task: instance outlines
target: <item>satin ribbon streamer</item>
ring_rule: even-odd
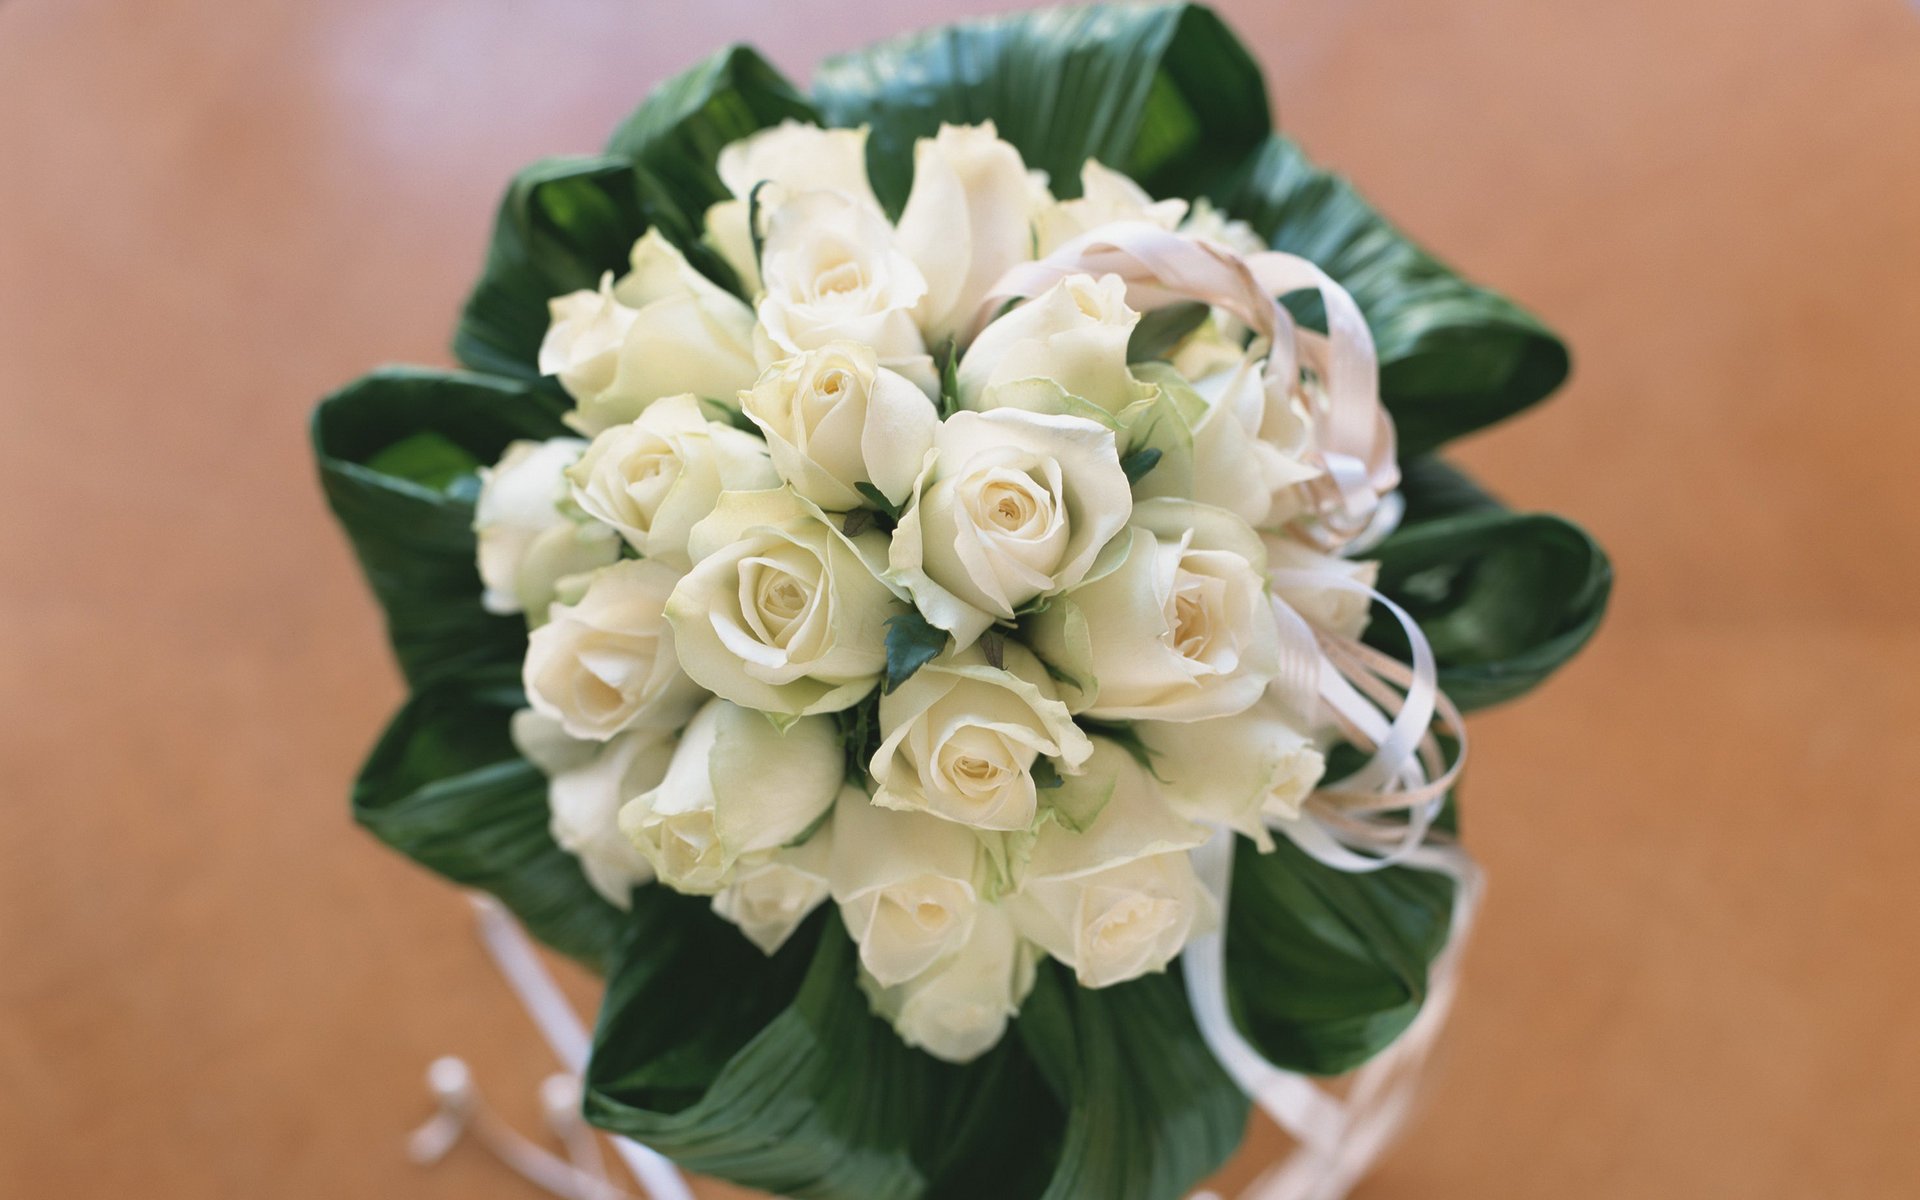
[[[1222,828],[1192,855],[1196,872],[1221,909],[1221,930],[1190,939],[1181,963],[1197,1025],[1215,1057],[1248,1095],[1300,1144],[1297,1154],[1259,1179],[1242,1200],[1338,1200],[1364,1175],[1402,1126],[1412,1105],[1418,1073],[1446,1017],[1457,983],[1458,961],[1482,888],[1479,871],[1462,849],[1430,831],[1465,760],[1465,735],[1458,711],[1440,691],[1434,653],[1410,614],[1389,598],[1355,579],[1282,569],[1270,577],[1276,592],[1335,589],[1356,593],[1385,609],[1403,627],[1413,662],[1404,665],[1354,640],[1313,626],[1280,598],[1273,602],[1282,633],[1282,663],[1273,687],[1298,712],[1322,712],[1370,756],[1357,771],[1315,792],[1297,819],[1268,822],[1316,860],[1345,872],[1370,872],[1394,866],[1444,873],[1455,885],[1449,941],[1431,967],[1427,1000],[1403,1035],[1354,1075],[1344,1100],[1265,1059],[1233,1026],[1227,999],[1224,930],[1230,900],[1234,834]],[[976,327],[1009,302],[1034,297],[1072,274],[1118,275],[1139,312],[1193,300],[1235,315],[1266,343],[1263,383],[1270,396],[1306,398],[1315,428],[1319,477],[1305,485],[1312,518],[1293,532],[1321,549],[1352,554],[1370,548],[1389,533],[1401,514],[1394,428],[1379,398],[1376,349],[1360,308],[1341,286],[1310,261],[1277,251],[1242,257],[1227,247],[1139,221],[1094,229],[1039,261],[1010,269],[983,302]],[[1326,336],[1298,328],[1278,298],[1304,289],[1318,292],[1326,314]],[[1436,723],[1458,746],[1450,764],[1433,731]]]
[[[588,1031],[540,960],[524,930],[499,902],[478,892],[470,895],[481,940],[495,965],[568,1074],[549,1079],[543,1092],[550,1123],[566,1142],[572,1162],[559,1159],[513,1131],[481,1103],[464,1063],[452,1058],[438,1059],[429,1072],[429,1083],[440,1103],[440,1112],[410,1138],[410,1155],[423,1164],[439,1160],[468,1128],[490,1151],[528,1180],[564,1200],[633,1200],[630,1194],[607,1180],[592,1133],[578,1117],[578,1083],[584,1076],[591,1044]],[[612,1146],[642,1188],[642,1200],[695,1200],[683,1176],[668,1158],[626,1138],[610,1135]],[[565,1104],[560,1102],[558,1083],[565,1083]]]

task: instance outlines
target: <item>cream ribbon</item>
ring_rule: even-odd
[[[1265,387],[1282,402],[1297,395],[1307,401],[1315,425],[1319,476],[1304,486],[1314,518],[1299,531],[1320,547],[1335,550],[1368,535],[1384,497],[1398,487],[1395,430],[1379,398],[1376,354],[1370,330],[1353,298],[1313,262],[1276,250],[1244,257],[1217,243],[1172,232],[1146,222],[1132,221],[1101,226],[1067,243],[1042,260],[1013,266],[990,289],[975,319],[976,331],[1008,302],[1036,296],[1073,274],[1116,275],[1126,284],[1129,305],[1142,312],[1192,300],[1224,310],[1247,324],[1266,344]],[[1326,336],[1299,328],[1277,298],[1301,290],[1318,291],[1328,319]],[[1319,388],[1302,388],[1302,367],[1319,380]]]
[[[1257,1180],[1242,1200],[1333,1200],[1346,1194],[1391,1142],[1410,1111],[1419,1070],[1443,1024],[1457,986],[1458,962],[1481,892],[1480,874],[1462,848],[1429,832],[1465,760],[1466,742],[1460,714],[1439,689],[1435,656],[1417,624],[1403,608],[1366,584],[1336,576],[1282,569],[1271,574],[1273,587],[1347,590],[1381,606],[1401,625],[1411,648],[1412,664],[1402,664],[1352,639],[1313,626],[1276,597],[1284,653],[1273,689],[1297,711],[1323,713],[1370,756],[1357,771],[1312,795],[1297,819],[1268,822],[1318,861],[1345,872],[1368,872],[1398,866],[1443,873],[1456,882],[1449,940],[1431,967],[1427,1000],[1402,1036],[1354,1074],[1345,1099],[1265,1059],[1234,1026],[1227,1001],[1224,928],[1230,900],[1234,834],[1222,828],[1193,853],[1195,871],[1221,910],[1221,929],[1189,940],[1181,963],[1197,1025],[1213,1054],[1244,1091],[1300,1144],[1296,1155]],[[1116,275],[1126,284],[1129,305],[1143,311],[1191,300],[1224,310],[1247,324],[1267,344],[1263,386],[1280,400],[1300,394],[1310,402],[1320,476],[1305,485],[1311,519],[1293,532],[1324,549],[1355,554],[1384,539],[1401,516],[1394,428],[1379,398],[1377,357],[1369,328],[1353,298],[1313,262],[1277,251],[1242,257],[1224,246],[1137,221],[1096,228],[1039,261],[1014,267],[991,289],[976,323],[981,326],[1005,303],[1037,295],[1073,274]],[[1301,290],[1316,290],[1327,314],[1325,336],[1299,329],[1277,297]],[[1436,724],[1458,744],[1449,764],[1433,731]],[[1304,387],[1303,369],[1320,387]]]

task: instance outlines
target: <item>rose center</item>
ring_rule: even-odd
[[[1097,950],[1109,952],[1128,948],[1154,939],[1168,927],[1170,916],[1166,902],[1146,896],[1134,896],[1115,905],[1101,914],[1090,931],[1092,944]]]
[[[1218,625],[1214,618],[1214,610],[1219,600],[1220,580],[1182,570],[1178,574],[1170,606],[1170,639],[1175,650],[1184,658],[1194,661],[1205,661],[1212,651]]]
[[[845,369],[836,367],[825,370],[816,379],[804,397],[802,404],[801,433],[810,437],[828,415],[853,393],[856,385],[852,374]]]
[[[738,606],[748,634],[762,645],[793,655],[805,656],[820,633],[818,580],[805,553],[794,546],[774,548],[768,554],[747,558],[741,563],[738,584]]]
[[[1051,510],[1050,498],[1010,480],[995,480],[981,490],[980,509],[985,521],[999,531],[1012,535],[1021,535],[1031,533],[1036,525],[1043,526]]]
[[[845,296],[863,290],[867,283],[866,275],[859,261],[846,260],[825,268],[815,278],[815,289],[817,296],[824,298]]]
[[[805,609],[809,596],[808,590],[793,576],[784,572],[769,571],[762,574],[757,591],[757,606],[770,627],[790,625]]]
[[[1098,296],[1091,288],[1070,286],[1069,290],[1079,311],[1086,317],[1099,321],[1102,316],[1098,303]]]

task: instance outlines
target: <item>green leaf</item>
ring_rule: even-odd
[[[1313,260],[1351,293],[1368,320],[1380,357],[1382,395],[1397,424],[1401,455],[1413,458],[1450,439],[1505,418],[1544,398],[1565,379],[1570,365],[1566,348],[1554,334],[1505,298],[1465,281],[1389,225],[1346,181],[1313,165],[1291,141],[1277,135],[1269,138],[1235,184],[1219,196],[1226,211],[1247,221],[1276,248]]]
[[[833,714],[845,749],[846,763],[845,777],[849,784],[870,791],[871,785],[868,768],[883,739],[878,714],[878,693],[870,693],[857,703]]]
[[[323,491],[350,540],[385,615],[395,654],[408,680],[417,686],[438,674],[494,663],[518,663],[527,636],[522,618],[490,614],[481,607],[472,524],[472,476],[447,476],[455,461],[492,464],[513,440],[565,435],[558,402],[501,379],[409,368],[388,368],[367,376],[325,399],[315,411],[311,430]]]
[[[1082,729],[1091,736],[1104,738],[1113,742],[1122,749],[1143,769],[1159,778],[1154,763],[1154,752],[1145,742],[1133,723],[1125,721],[1105,721],[1082,717],[1077,720]]]
[[[714,168],[720,151],[730,143],[788,119],[817,123],[816,111],[797,90],[753,49],[735,44],[656,87],[611,137],[606,153],[637,163],[659,182],[661,190],[690,228],[700,228],[707,208],[730,195]]]
[[[1490,510],[1504,510],[1504,506],[1464,473],[1436,456],[1427,456],[1402,463],[1399,491],[1406,505],[1402,525],[1409,525],[1460,513]]]
[[[940,357],[942,364],[940,374],[940,395],[936,407],[942,421],[958,412],[961,406],[957,369],[961,354],[957,338],[949,338]]]
[[[1267,1058],[1283,1068],[1319,1075],[1339,1074],[1354,1068],[1384,1048],[1412,1021],[1426,997],[1429,965],[1445,943],[1451,915],[1452,883],[1447,877],[1400,867],[1354,875],[1319,863],[1285,839],[1264,856],[1243,838],[1238,841],[1225,948],[1230,995],[1237,1025]]]
[[[1408,520],[1370,555],[1381,563],[1379,588],[1413,615],[1434,649],[1443,690],[1465,711],[1516,698],[1541,683],[1585,646],[1602,620],[1611,589],[1612,567],[1603,549],[1579,527],[1553,515],[1514,513],[1499,505],[1456,472],[1431,465],[1408,477]],[[1378,618],[1369,625],[1367,641],[1403,659],[1409,650],[1397,622]]]
[[[1144,447],[1132,451],[1122,457],[1120,463],[1130,485],[1137,484],[1159,463],[1163,455],[1163,450],[1153,447]]]
[[[1142,314],[1129,338],[1127,356],[1129,364],[1165,359],[1191,333],[1206,321],[1211,311],[1206,305],[1196,302],[1181,302],[1154,309]]]
[[[519,756],[509,737],[509,717],[524,705],[515,668],[500,667],[463,677],[443,677],[417,692],[394,718],[367,759],[352,791],[355,818],[389,846],[457,883],[495,894],[543,942],[598,967],[604,962],[626,918],[586,881],[576,861],[550,838],[546,776]]]
[[[1061,788],[1064,781],[1053,759],[1043,756],[1035,758],[1029,771],[1036,789],[1049,791]]]
[[[625,274],[633,245],[652,224],[663,221],[663,231],[685,250],[694,240],[653,184],[628,159],[569,157],[542,160],[516,174],[502,202],[482,275],[469,297],[457,328],[453,348],[457,360],[472,369],[531,382],[541,381],[537,353],[549,324],[549,300],[572,291],[597,288],[604,273]]]
[[[761,436],[761,431],[751,418],[740,409],[712,397],[700,397],[700,403],[709,421],[723,423],[743,432],[753,434],[756,438]]]
[[[381,475],[409,479],[433,490],[447,492],[456,491],[468,478],[477,481],[477,473],[483,465],[463,448],[436,432],[428,430],[407,436],[375,454],[366,464],[369,469]]]
[[[904,505],[891,502],[877,486],[868,481],[862,480],[854,484],[855,490],[880,514],[886,518],[887,528],[891,529],[904,510]]]
[[[1066,969],[1050,961],[1041,963],[1037,983],[1017,1025],[1021,1038],[1068,1113],[1063,1150],[1043,1200],[1176,1200],[1234,1153],[1245,1128],[1250,1104],[1200,1039],[1178,972],[1149,976],[1105,989],[1081,989]]]
[[[593,1123],[645,1142],[689,1168],[798,1200],[880,1200],[1035,1195],[1055,1154],[1062,1117],[1014,1037],[965,1067],[946,1065],[906,1046],[886,1023],[873,1017],[859,988],[852,945],[831,910],[816,915],[774,957],[764,957],[698,900],[651,887],[636,893],[634,917],[610,978],[587,1075],[586,1114]]]
[[[932,625],[916,610],[909,610],[887,619],[885,692],[890,694],[922,667],[935,658],[944,650],[948,640],[947,632]]]
[[[1270,129],[1269,107],[1259,67],[1218,17],[1205,8],[1184,4],[1126,5],[1050,9],[1007,15],[916,33],[830,59],[815,76],[813,96],[830,125],[870,124],[869,167],[876,193],[896,213],[909,191],[915,138],[934,135],[940,123],[996,122],[1000,135],[1019,148],[1028,166],[1048,172],[1057,195],[1077,195],[1080,167],[1089,156],[1132,176],[1154,193],[1190,196],[1210,193],[1243,165]]]

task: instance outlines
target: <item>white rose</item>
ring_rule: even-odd
[[[689,894],[713,894],[728,885],[739,862],[764,860],[782,847],[801,838],[828,812],[843,781],[845,766],[840,734],[829,718],[802,719],[781,730],[762,714],[716,699],[703,706],[686,729],[658,786],[630,800],[619,813],[619,826],[667,886]]]
[[[532,632],[523,668],[524,685],[532,708],[559,721],[570,736],[602,741],[623,730],[640,726],[671,728],[684,721],[701,699],[700,691],[680,668],[662,609],[679,575],[665,564],[627,560],[601,569],[591,576],[577,605],[553,605],[548,623]]]
[[[886,536],[872,530],[850,539],[788,489],[725,493],[711,516],[694,527],[689,547],[696,564],[674,589],[666,608],[682,665],[701,686],[736,703],[774,714],[793,715],[831,712],[853,705],[871,689],[885,669],[886,621],[905,607],[877,577]]]
[[[978,645],[927,664],[879,702],[879,719],[884,738],[869,767],[877,789],[872,802],[883,807],[919,811],[979,829],[1026,830],[1035,823],[1039,796],[1031,771],[1038,756],[1054,758],[1065,772],[1077,773],[1093,750],[1090,741],[1076,725],[1038,659],[1022,646],[1006,642],[1002,648],[1004,669],[992,666]]]
[[[741,400],[743,411],[763,431],[777,471],[800,496],[830,511],[847,511],[867,504],[855,485],[869,482],[894,505],[905,503],[940,422],[938,411],[914,382],[880,365],[872,348],[852,342],[833,342],[775,364]]]
[[[882,215],[839,192],[816,191],[800,194],[774,210],[762,249],[761,266],[764,290],[757,307],[760,321],[756,334],[763,364],[835,341],[852,341],[871,346],[883,364],[910,374],[917,384],[933,383],[927,349],[912,315],[928,289],[920,270],[895,244],[892,230]]]
[[[1035,378],[1050,379],[1068,393],[1112,415],[1123,411],[1148,394],[1128,370],[1128,343],[1140,315],[1125,304],[1126,286],[1119,277],[1076,274],[1062,280],[1043,293],[1015,307],[986,326],[965,353],[958,366],[957,379],[962,406],[973,410],[994,407],[993,388]]]
[[[1328,582],[1319,586],[1294,582],[1274,589],[1274,594],[1318,630],[1357,640],[1369,624],[1372,600],[1365,590],[1376,586],[1380,564],[1375,561],[1349,559],[1316,551],[1284,535],[1270,535],[1263,538],[1269,571],[1310,572],[1324,576]]]
[[[686,547],[692,526],[710,514],[722,492],[777,487],[780,481],[761,439],[724,423],[707,420],[696,397],[683,395],[656,400],[632,422],[602,431],[567,473],[575,502],[590,515],[614,528],[642,555],[685,570],[690,564]]]
[[[723,147],[716,162],[717,173],[735,198],[712,205],[706,214],[707,240],[735,271],[750,296],[762,290],[750,229],[750,200],[755,187],[765,181],[774,185],[761,194],[762,221],[786,197],[805,191],[838,191],[876,212],[881,211],[866,175],[867,128],[827,129],[790,119]]]
[[[1009,917],[999,906],[980,907],[968,938],[951,956],[905,984],[885,988],[864,971],[861,980],[876,1013],[891,1022],[903,1041],[948,1062],[966,1063],[995,1046],[1035,982],[1036,950],[1019,937]]]
[[[550,777],[587,765],[597,758],[604,746],[602,741],[575,738],[566,733],[560,721],[530,708],[515,711],[510,721],[510,739],[520,755]]]
[[[1247,352],[1242,337],[1234,336],[1217,311],[1174,347],[1167,361],[1181,376],[1195,383],[1221,372],[1230,372],[1238,368],[1246,358]]]
[[[907,589],[929,622],[952,633],[961,646],[969,645],[996,620],[1011,620],[1025,604],[1071,587],[1088,578],[1103,547],[1126,525],[1132,497],[1111,431],[1088,419],[999,410],[989,413],[958,412],[945,421],[891,542],[888,577]]]
[[[513,734],[524,755],[548,772],[549,830],[557,845],[578,859],[583,873],[595,890],[620,909],[630,908],[632,888],[653,879],[653,869],[619,828],[618,815],[624,801],[657,785],[664,776],[673,751],[673,740],[664,729],[641,729],[619,734],[606,743],[571,742],[587,756],[558,770],[552,769],[558,737],[566,737],[557,724],[530,709],[515,714]]]
[[[1042,258],[1072,239],[1101,226],[1124,221],[1144,221],[1172,231],[1187,213],[1187,202],[1176,198],[1156,202],[1132,179],[1089,158],[1081,170],[1082,197],[1050,204],[1041,210],[1036,222],[1038,251]]]
[[[1242,713],[1202,721],[1181,723],[1139,722],[1133,728],[1153,754],[1154,767],[1175,810],[1193,821],[1226,826],[1252,839],[1264,851],[1274,845],[1264,819],[1295,820],[1324,773],[1326,760],[1311,738],[1299,730],[1285,706],[1270,694]]]
[[[1311,428],[1303,408],[1279,388],[1267,388],[1262,361],[1241,354],[1230,366],[1209,372],[1190,385],[1168,366],[1151,365],[1141,368],[1140,377],[1164,388],[1185,389],[1184,402],[1174,405],[1187,428],[1191,470],[1177,471],[1157,467],[1136,486],[1136,497],[1178,496],[1231,511],[1257,529],[1280,526],[1301,513],[1303,494],[1298,486],[1320,475],[1306,459],[1311,450]],[[1189,485],[1181,492],[1170,490],[1181,484]]]
[[[614,293],[614,273],[604,272],[597,290],[579,290],[549,299],[549,326],[538,352],[538,366],[543,374],[556,376],[567,394],[580,401],[596,397],[612,388],[618,372],[621,348],[639,313],[617,299]]]
[[[536,621],[543,618],[560,579],[602,567],[620,557],[617,535],[599,523],[574,521],[561,507],[566,498],[565,470],[578,458],[587,443],[564,437],[543,442],[517,441],[510,444],[498,464],[480,471],[481,487],[475,510],[477,566],[483,586],[482,604],[489,612],[504,614],[525,611]]]
[[[599,292],[576,292],[551,301],[552,323],[540,350],[541,372],[558,376],[578,407],[566,418],[572,426],[589,435],[633,419],[657,398],[688,393],[731,402],[740,389],[750,386],[759,371],[753,348],[754,314],[742,301],[705,278],[656,230],[650,230],[634,245],[630,274]],[[610,350],[617,332],[617,352]]]
[[[1247,257],[1267,251],[1269,247],[1265,241],[1247,222],[1230,217],[1205,197],[1196,200],[1179,228],[1182,233],[1220,245],[1243,257]]]
[[[779,950],[811,912],[829,897],[828,869],[831,844],[831,829],[822,829],[799,846],[777,850],[763,861],[745,860],[737,866],[731,883],[713,896],[712,911],[740,928],[743,934],[769,956]]]
[[[988,291],[1008,269],[1033,257],[1034,190],[1018,149],[999,138],[991,121],[975,126],[942,125],[935,137],[918,139],[915,148],[913,186],[897,228],[898,242],[920,269],[929,287],[917,314],[928,343],[938,343],[950,336],[964,336]]]
[[[1019,932],[1073,969],[1083,987],[1104,987],[1164,969],[1196,930],[1209,927],[1218,914],[1191,869],[1188,851],[1207,837],[1205,830],[1175,815],[1146,771],[1111,742],[1097,740],[1092,770],[1112,773],[1116,783],[1107,804],[1083,833],[1053,822],[1040,825],[1017,891],[1003,901]]]
[[[1265,556],[1259,537],[1232,513],[1184,501],[1155,498],[1136,505],[1127,556],[1111,572],[1068,593],[1031,619],[1030,642],[1041,656],[1074,680],[1080,694],[1069,699],[1079,713],[1106,720],[1196,721],[1242,711],[1254,703],[1275,676],[1279,663],[1279,633],[1263,579]]]
[[[850,936],[858,946],[862,965],[882,987],[904,983],[966,944],[980,905],[981,856],[979,839],[964,827],[921,814],[879,808],[854,789],[834,808],[830,870],[831,891]]]

